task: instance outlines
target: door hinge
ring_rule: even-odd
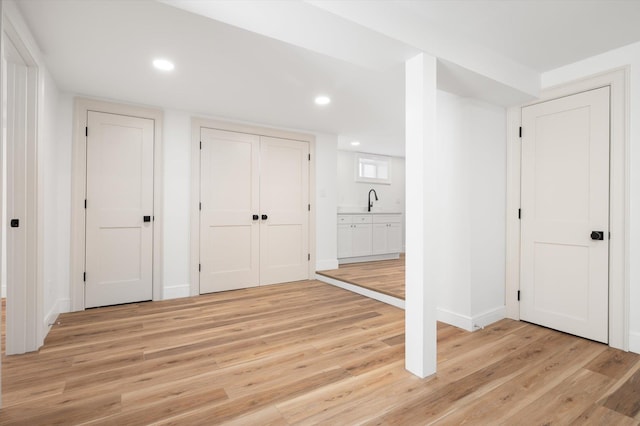
[[[201,270],[201,264],[199,264],[199,273]]]
[[[199,210],[203,209],[202,208],[202,204],[200,201],[199,206]]]
[[[309,153],[308,155],[308,161],[312,160],[311,159],[311,155]]]
[[[86,282],[86,272],[83,272],[83,282]]]
[[[518,290],[517,293],[517,300],[520,301],[520,290]]]
[[[310,261],[310,254],[308,254],[308,261]]]
[[[608,238],[610,241],[611,237],[611,233],[612,232],[608,231]]]
[[[200,149],[202,149],[202,141],[200,141]]]
[[[521,210],[519,207],[518,212],[518,219],[521,219]]]
[[[85,199],[84,202],[84,207],[86,210],[87,206],[87,199]]]
[[[308,204],[308,211],[310,211],[310,204]]]
[[[522,127],[519,127],[519,138],[522,138]]]
[[[85,127],[85,136],[88,137],[88,127]]]

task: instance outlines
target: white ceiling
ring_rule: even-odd
[[[331,11],[329,2],[253,1],[219,1],[167,0],[162,3],[149,0],[22,0],[17,3],[41,49],[47,66],[62,91],[177,109],[276,126],[339,134],[341,147],[348,148],[348,141],[359,139],[361,151],[404,156],[404,78],[403,61],[418,51],[417,47],[386,34],[382,34]],[[488,49],[531,70],[545,71],[640,39],[640,1],[544,1],[494,1],[472,0],[372,2],[365,0],[340,2],[356,9],[372,6],[394,8],[394,17],[419,18],[425,27],[472,47]],[[441,87],[465,96],[476,96],[495,103],[514,102],[508,95],[509,87],[443,61]],[[151,60],[160,55],[176,62],[175,72],[162,74],[151,68]],[[314,95],[325,93],[332,97],[332,104],[321,108],[313,104]],[[392,24],[402,27],[403,18]]]
[[[399,0],[395,4],[406,9],[409,14],[416,14],[422,17],[426,25],[437,25],[518,62],[532,69],[543,72],[640,40],[640,1],[636,0],[428,0]]]

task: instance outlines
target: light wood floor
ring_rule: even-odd
[[[404,311],[321,282],[300,282],[169,301],[104,308],[62,315],[39,353],[2,358],[3,408],[0,412],[0,424],[46,425],[51,424],[93,424],[132,425],[141,424],[206,425],[222,423],[245,425],[327,424],[331,425],[372,424],[422,425],[427,423],[496,425],[583,424],[637,425],[640,419],[640,356],[611,349],[606,346],[525,323],[504,320],[473,334],[443,324],[438,325],[438,374],[423,381],[404,371]]]
[[[405,257],[402,253],[399,259],[380,261],[344,264],[337,269],[331,270],[319,271],[316,273],[322,275],[365,288],[400,299],[405,300]]]

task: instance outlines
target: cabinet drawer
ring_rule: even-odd
[[[372,216],[370,215],[353,215],[352,218],[352,223],[356,224],[363,223],[372,223]]]
[[[338,224],[349,224],[353,223],[352,220],[352,216],[350,215],[338,215]]]
[[[383,214],[379,215],[373,215],[373,223],[401,223],[401,215],[399,214]]]

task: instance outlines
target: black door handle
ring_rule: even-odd
[[[267,220],[268,218],[269,217],[265,214],[262,214],[261,219],[263,220]]]
[[[11,219],[10,222],[10,227],[15,228],[19,227],[19,219]]]
[[[255,213],[252,217],[253,220],[255,221],[259,219],[259,215],[255,215]]]
[[[151,220],[151,216],[143,216],[143,222],[150,222]]]
[[[592,231],[590,236],[592,240],[604,240],[604,232],[602,231]]]

